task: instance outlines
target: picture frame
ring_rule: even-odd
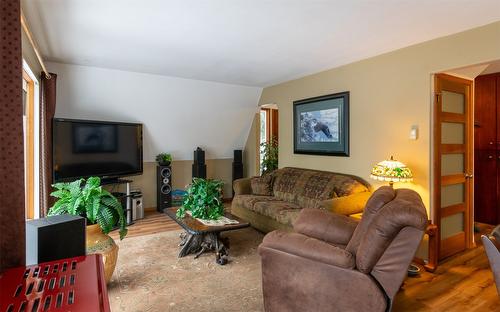
[[[304,154],[319,155],[340,156],[349,157],[349,91],[299,100],[293,102],[293,118],[294,140],[294,154]]]

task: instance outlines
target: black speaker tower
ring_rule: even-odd
[[[200,178],[206,179],[206,170],[205,157],[205,153],[201,148],[197,147],[197,148],[194,152],[194,162],[192,166],[192,177],[195,178],[195,177]]]
[[[232,180],[233,182],[238,179],[243,178],[243,169],[242,154],[242,150],[234,150],[234,157],[232,165]],[[233,197],[234,195],[234,188],[233,190]]]
[[[166,166],[158,165],[157,168],[157,211],[163,212],[163,210],[172,206],[172,170],[170,165]]]

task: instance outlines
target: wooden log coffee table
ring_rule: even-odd
[[[215,251],[216,255],[216,262],[221,265],[227,264],[228,256],[229,242],[228,238],[222,238],[220,233],[227,231],[235,230],[251,226],[250,224],[226,212],[225,216],[230,219],[238,221],[238,224],[231,224],[220,226],[208,226],[204,224],[187,214],[186,214],[184,218],[179,218],[175,215],[179,207],[172,207],[164,210],[165,213],[183,228],[186,231],[180,235],[181,241],[179,245],[181,248],[178,257],[183,257],[194,252],[196,260],[202,253],[209,251]]]

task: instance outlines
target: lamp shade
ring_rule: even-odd
[[[392,183],[397,182],[409,182],[413,180],[412,171],[403,163],[393,159],[392,155],[390,160],[385,160],[375,165],[372,170],[370,177],[375,180],[384,181]]]

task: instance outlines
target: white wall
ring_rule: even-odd
[[[243,149],[246,141],[262,88],[226,84],[99,68],[55,63],[47,63],[48,69],[58,75],[56,117],[139,122],[144,124],[144,161],[153,161],[156,154],[160,152],[170,152],[176,160],[189,160],[193,158],[193,151],[198,145],[206,150],[206,157],[210,159],[233,158],[233,149]]]

